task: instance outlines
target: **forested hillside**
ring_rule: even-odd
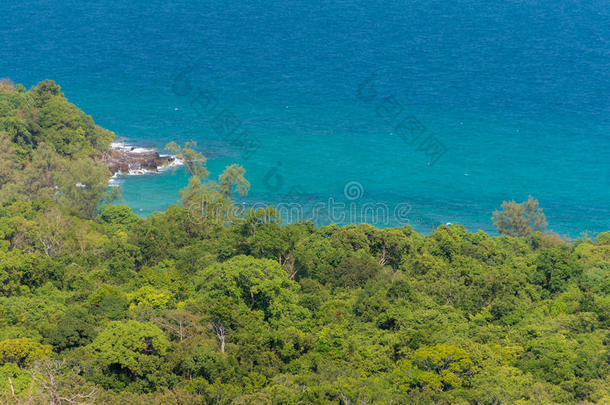
[[[97,159],[108,147],[114,134],[96,126],[91,118],[68,102],[54,83],[46,80],[28,91],[4,81],[0,91],[0,403],[225,404],[497,404],[610,403],[610,232],[569,241],[539,232],[523,237],[468,232],[461,225],[441,226],[428,235],[418,234],[410,227],[378,229],[368,225],[314,227],[311,223],[280,224],[275,208],[243,212],[234,209],[232,198],[249,190],[242,167],[231,165],[215,181],[209,178],[204,159],[190,146],[169,145],[193,176],[178,205],[142,219],[127,206],[104,204],[109,172]]]
[[[50,199],[63,205],[74,213],[91,218],[95,216],[97,205],[107,188],[109,171],[97,158],[108,149],[115,134],[94,124],[93,119],[67,101],[58,85],[49,80],[43,81],[29,91],[19,84],[15,86],[9,80],[0,80],[0,201]]]

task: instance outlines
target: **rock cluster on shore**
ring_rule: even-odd
[[[113,175],[118,172],[125,174],[137,172],[158,172],[160,168],[171,165],[175,163],[175,157],[171,156],[163,156],[153,149],[144,149],[132,147],[123,147],[114,147],[107,152],[102,156],[102,160],[109,168]]]

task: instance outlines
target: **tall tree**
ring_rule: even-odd
[[[530,195],[527,201],[520,203],[516,203],[515,201],[503,202],[501,207],[501,211],[496,210],[493,214],[492,219],[499,233],[506,234],[510,236],[530,237],[534,232],[546,230],[547,224],[546,217],[539,206],[539,202]]]

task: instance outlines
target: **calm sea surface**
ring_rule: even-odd
[[[59,82],[68,98],[94,117],[95,121],[137,145],[163,147],[168,141],[196,140],[215,177],[230,162],[245,166],[252,191],[241,203],[292,203],[287,219],[316,219],[319,224],[368,221],[380,226],[408,223],[427,233],[437,223],[458,222],[473,230],[493,231],[490,214],[504,200],[538,198],[552,230],[573,236],[610,229],[610,9],[607,1],[340,1],[231,1],[215,2],[138,0],[85,2],[67,1],[0,1],[0,75],[29,86],[47,77]],[[121,178],[125,202],[143,216],[176,203],[177,193],[187,182],[184,171]]]

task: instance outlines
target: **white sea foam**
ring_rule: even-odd
[[[159,173],[165,171],[170,168],[183,165],[183,161],[181,159],[177,159],[174,155],[164,154],[160,154],[159,157],[174,157],[173,161],[167,165],[160,167],[156,171],[144,169],[131,169],[125,173],[118,171],[110,178],[109,183],[110,186],[119,186],[122,182],[122,177],[127,176],[153,174]],[[111,142],[111,149],[118,150],[125,152],[136,153],[146,153],[155,152],[156,148],[151,148],[139,147],[131,145],[123,141]]]
[[[170,168],[171,168],[183,165],[183,161],[180,159],[174,157],[174,160],[170,163],[169,164],[158,168],[159,171],[164,171]],[[172,156],[173,158],[173,155],[159,155],[162,157]]]
[[[126,152],[135,153],[146,153],[153,152],[156,150],[153,148],[148,148],[133,146],[121,141],[117,141],[119,142],[115,142],[111,143],[111,148],[115,150],[118,150]]]
[[[121,176],[121,172],[119,171],[115,173],[114,173],[109,180],[109,186],[116,187],[120,186],[122,183],[120,176]]]
[[[157,173],[154,171],[143,169],[130,169],[128,173],[126,174],[131,175],[142,175],[152,173]]]

